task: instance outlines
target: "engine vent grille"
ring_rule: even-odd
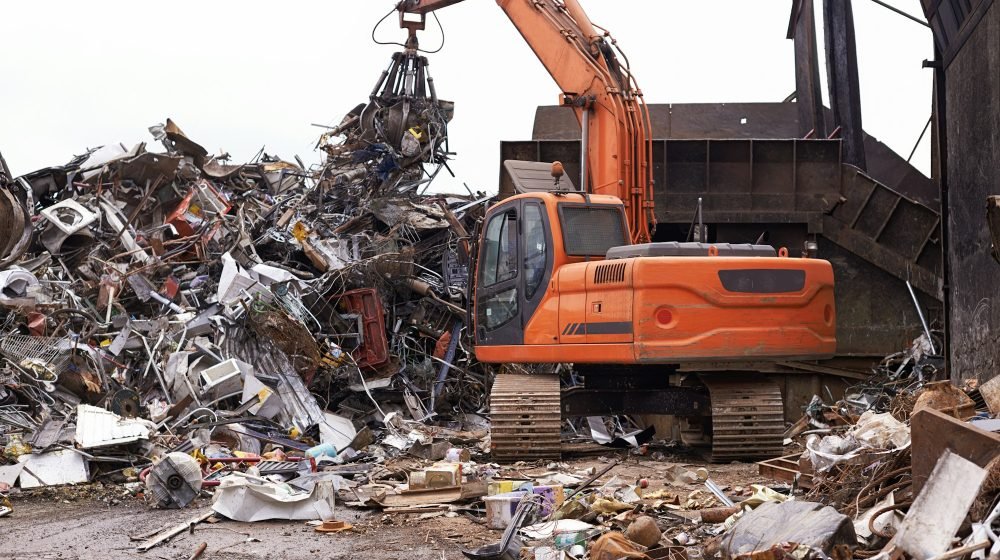
[[[594,280],[594,284],[603,284],[624,282],[625,276],[626,262],[602,264],[595,267]]]

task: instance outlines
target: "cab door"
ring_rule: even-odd
[[[529,198],[514,200],[496,207],[487,220],[480,246],[476,281],[476,341],[477,345],[519,345],[524,343],[524,328],[542,299],[552,271],[551,232],[543,203]]]
[[[490,216],[485,227],[478,260],[476,290],[476,342],[480,345],[510,345],[523,343],[523,331],[520,315],[520,296],[518,267],[519,245],[519,204],[517,200],[497,208]]]

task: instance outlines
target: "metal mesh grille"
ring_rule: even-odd
[[[0,343],[0,354],[12,362],[26,368],[28,363],[36,364],[54,370],[64,362],[68,356],[61,354],[60,344],[66,339],[60,338],[26,336],[20,335],[7,335]]]
[[[604,256],[611,247],[626,245],[625,232],[621,211],[617,208],[583,207],[567,206],[562,207],[561,212],[564,241],[567,254],[577,256]]]

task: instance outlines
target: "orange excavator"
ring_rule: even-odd
[[[473,299],[476,357],[486,363],[571,364],[581,384],[561,390],[559,376],[498,374],[490,394],[493,454],[500,459],[550,458],[559,455],[562,417],[624,414],[670,414],[682,419],[682,434],[687,442],[710,444],[713,460],[780,456],[785,425],[780,387],[755,373],[754,362],[829,358],[836,350],[833,271],[829,261],[811,258],[789,258],[786,250],[764,245],[691,242],[653,242],[652,157],[651,126],[643,95],[615,41],[592,23],[577,0],[496,0],[559,86],[562,104],[574,110],[581,126],[582,166],[578,190],[557,163],[504,162],[520,194],[499,202],[487,212],[479,241]],[[401,26],[409,30],[408,49],[417,49],[416,32],[423,28],[428,13],[463,0],[404,0],[398,4]]]

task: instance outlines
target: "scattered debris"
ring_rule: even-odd
[[[223,478],[214,496],[213,508],[215,512],[235,521],[252,522],[273,519],[296,520],[333,520],[336,487],[333,480],[317,481],[311,490],[307,491],[293,486],[287,483],[276,483],[241,473],[234,473]]]

